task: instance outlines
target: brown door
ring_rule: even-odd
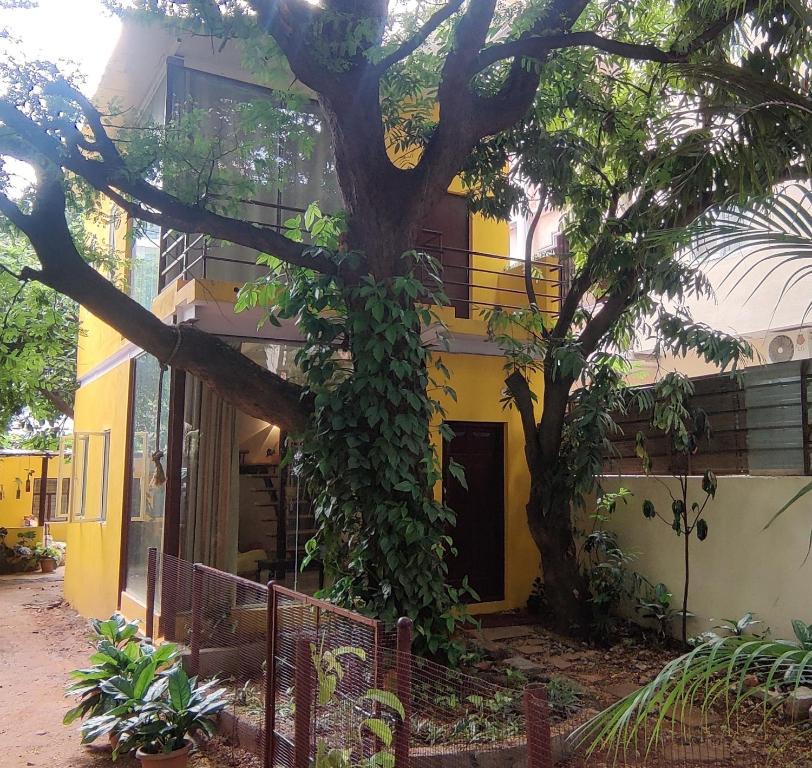
[[[449,582],[458,587],[465,575],[482,602],[504,599],[504,456],[502,424],[470,422],[448,422],[455,436],[443,445],[443,500],[456,514],[456,526],[451,535],[458,554],[449,561]],[[464,468],[467,489],[450,473],[449,464],[451,459]]]
[[[469,229],[469,219],[466,201],[464,197],[447,193],[431,211],[424,220],[418,248],[422,248],[440,262],[442,280],[445,292],[454,308],[456,317],[470,317],[469,260],[470,256]]]

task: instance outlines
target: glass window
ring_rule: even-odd
[[[58,478],[49,478],[46,484],[45,519],[49,521],[63,520],[67,519],[70,487],[70,482],[68,478],[63,479],[61,491],[58,495]],[[42,483],[40,478],[35,478],[32,502],[32,514],[38,516]],[[56,501],[59,494],[59,502]]]
[[[165,493],[166,453],[169,400],[169,371],[165,372],[161,383],[161,371],[157,358],[144,354],[134,360],[135,367],[132,424],[132,441],[129,447],[130,459],[130,481],[129,518],[127,536],[126,591],[135,598],[142,600],[146,598],[146,572],[148,551],[150,547],[162,548]],[[164,456],[156,460],[152,457],[157,448]]]
[[[172,67],[170,71],[171,114],[176,121],[186,115],[208,140],[199,144],[208,148],[196,161],[200,166],[190,172],[187,166],[178,166],[173,181],[181,195],[198,196],[205,194],[228,213],[257,223],[281,227],[287,220],[316,200],[324,212],[336,212],[343,208],[328,129],[316,103],[302,98],[284,105],[271,90],[183,67]],[[165,279],[170,280],[179,275],[243,282],[267,272],[267,267],[256,267],[256,252],[221,241],[176,238],[164,240]],[[209,178],[210,158],[216,158],[216,172]],[[201,187],[201,178],[208,178],[205,188]]]
[[[63,498],[69,493],[68,515],[72,521],[83,522],[97,522],[105,520],[107,514],[110,430],[102,432],[75,432],[69,443],[69,454],[65,452],[70,468],[69,478],[61,478],[61,489],[58,495]]]
[[[160,239],[160,228],[156,225],[140,221],[135,221],[133,226],[129,276],[129,294],[133,299],[146,308],[151,308],[153,300],[157,294],[158,282]]]
[[[174,95],[174,114],[184,109],[206,110],[209,134],[224,152],[234,170],[239,172],[239,181],[243,189],[238,194],[235,181],[235,195],[292,210],[302,209],[317,200],[324,211],[336,211],[342,208],[329,132],[317,104],[311,100],[299,99],[284,106],[271,91],[248,84],[191,69],[185,69],[185,82]],[[255,181],[256,189],[247,194],[243,191],[245,180]],[[272,223],[277,219],[276,212],[262,216],[265,223]],[[283,221],[290,213],[282,212],[279,220]],[[258,206],[251,206],[253,213],[259,213]]]

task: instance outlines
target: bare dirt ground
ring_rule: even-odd
[[[86,665],[91,649],[87,639],[88,625],[62,598],[62,568],[53,575],[31,574],[0,577],[0,768],[135,768],[138,761],[125,756],[113,763],[108,745],[81,746],[78,726],[62,726],[62,717],[71,704],[63,695],[69,670]],[[191,768],[238,766],[248,768],[254,764],[251,758],[216,741],[202,753],[197,754],[191,761]]]
[[[68,671],[85,663],[88,655],[87,624],[62,601],[61,569],[53,576],[17,574],[0,578],[0,714],[0,768],[18,768],[29,766],[40,768],[87,768],[110,765],[109,755],[80,747],[77,730],[63,726],[61,721],[68,704],[63,693]]]

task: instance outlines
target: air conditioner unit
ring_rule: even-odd
[[[812,358],[812,326],[785,330],[768,334],[766,338],[766,351],[770,363],[779,363]]]

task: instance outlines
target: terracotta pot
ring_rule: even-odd
[[[136,752],[136,756],[140,761],[142,768],[185,768],[188,764],[188,752],[192,745],[191,741],[187,739],[183,747],[170,753],[148,753],[139,748]]]
[[[57,567],[57,563],[56,559],[50,558],[42,558],[40,561],[41,572],[46,573],[53,573]]]

